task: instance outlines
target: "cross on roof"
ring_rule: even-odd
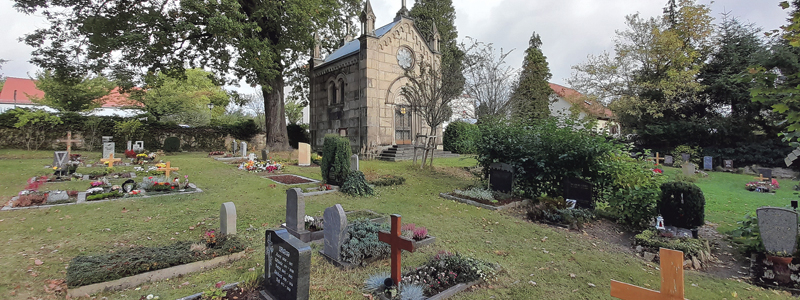
[[[415,252],[416,242],[412,239],[405,238],[400,235],[401,221],[401,216],[397,214],[391,214],[391,233],[383,231],[379,232],[378,237],[380,241],[389,244],[391,247],[391,277],[393,281],[393,284],[398,285],[401,277],[400,270],[401,272],[401,254],[402,250],[406,250],[410,252]]]
[[[770,178],[763,177],[763,174],[759,174],[759,177],[754,177],[754,179],[756,179],[760,181],[764,181]]]
[[[65,142],[67,146],[67,154],[68,156],[71,155],[71,149],[72,143],[79,143],[79,144],[83,142],[83,140],[73,140],[72,137],[71,131],[69,131],[68,130],[66,139],[62,140],[60,139],[56,141],[59,142]]]
[[[112,153],[110,153],[108,158],[102,159],[99,160],[104,163],[109,165],[109,167],[113,166],[113,164],[119,161],[121,161],[122,160],[118,158],[114,158],[114,154]]]
[[[166,163],[166,167],[156,169],[159,171],[165,171],[165,177],[169,178],[170,176],[170,172],[179,170],[179,167],[171,168],[171,162],[169,161],[167,162]]]
[[[660,291],[654,291],[629,284],[611,280],[611,289],[610,296],[624,300],[644,299],[653,300],[684,300],[683,252],[664,248],[660,248],[660,252],[661,284]]]

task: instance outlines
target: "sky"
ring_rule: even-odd
[[[506,50],[513,50],[506,63],[517,69],[522,66],[522,58],[532,32],[541,35],[543,53],[547,58],[552,75],[551,82],[564,85],[572,72],[571,67],[586,61],[587,56],[613,50],[615,31],[625,29],[625,16],[638,12],[643,18],[660,15],[667,0],[452,0],[456,11],[456,25],[460,40],[468,36]],[[26,78],[35,76],[37,67],[28,62],[32,48],[19,41],[20,37],[38,28],[48,27],[43,17],[25,15],[15,10],[12,0],[0,0],[0,19],[8,21],[0,33],[0,59],[9,60],[0,71],[5,76]],[[697,0],[698,3],[710,6],[715,22],[719,22],[724,12],[766,30],[776,29],[787,23],[788,12],[778,6],[780,0]],[[392,21],[403,0],[370,0],[377,17],[376,28]],[[228,87],[244,93],[251,93],[253,89],[245,84],[240,87]],[[408,5],[409,10],[415,1],[409,0]]]

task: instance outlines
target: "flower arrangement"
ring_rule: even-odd
[[[47,177],[45,176],[41,176],[43,177],[31,177],[27,182],[27,184],[23,191],[38,191],[39,187],[46,182],[47,182]]]
[[[170,180],[164,177],[159,176],[153,177],[155,176],[150,176],[143,179],[141,183],[139,183],[139,189],[147,191],[166,191],[173,190],[177,187]]]
[[[155,164],[155,167],[160,168],[166,168],[166,164],[162,162],[158,162],[160,163]]]
[[[304,218],[305,226],[306,230],[315,231],[323,230],[323,223],[324,219],[320,218],[316,218],[306,215]]]
[[[270,160],[264,161],[256,161],[250,160],[240,164],[238,167],[239,170],[245,170],[249,172],[265,172],[272,173],[279,170],[283,170],[283,165],[279,163]]]
[[[136,158],[137,155],[135,151],[131,150],[126,150],[124,153],[127,159],[128,158]]]
[[[428,230],[423,226],[417,226],[413,223],[406,223],[401,226],[401,234],[406,237],[412,238],[416,241],[422,240],[428,237]]]
[[[316,153],[312,153],[310,158],[311,158],[312,163],[319,165],[322,159],[322,156]]]
[[[214,230],[209,230],[205,232],[205,241],[208,246],[208,247],[212,247],[217,243],[216,234]]]
[[[663,170],[658,168],[655,168],[651,170],[654,171],[652,172],[659,174],[663,174]]]
[[[777,180],[773,179],[773,182],[768,182],[758,181],[748,182],[745,186],[745,187],[748,191],[763,192],[773,192],[780,187],[777,185]]]

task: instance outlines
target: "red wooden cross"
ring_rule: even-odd
[[[643,299],[654,300],[684,300],[683,252],[669,249],[661,248],[659,253],[660,257],[661,277],[661,283],[660,292],[647,289],[613,280],[611,282],[611,289],[610,296],[625,300]]]
[[[391,233],[383,231],[379,232],[378,236],[380,241],[389,244],[391,247],[391,277],[395,285],[399,284],[401,276],[401,253],[403,249],[413,253],[415,250],[416,242],[412,239],[405,238],[400,235],[401,221],[401,216],[397,214],[391,214]]]

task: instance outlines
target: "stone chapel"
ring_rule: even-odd
[[[408,102],[400,93],[401,89],[408,81],[406,70],[417,72],[421,61],[438,68],[440,64],[439,35],[434,23],[431,42],[424,40],[409,13],[403,0],[401,8],[392,22],[379,28],[375,27],[376,17],[368,0],[360,16],[362,33],[359,38],[347,41],[339,48],[323,59],[320,54],[320,46],[315,47],[310,64],[309,118],[311,143],[314,150],[321,151],[326,133],[349,137],[353,153],[368,153],[375,154],[394,145],[410,145],[417,133],[429,134],[429,128],[422,119],[412,112]],[[436,135],[441,136],[441,128]]]

